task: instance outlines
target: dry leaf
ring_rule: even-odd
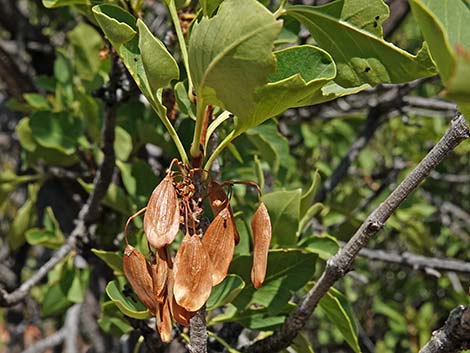
[[[162,342],[167,343],[171,342],[172,323],[169,303],[167,299],[165,299],[163,304],[159,303],[158,306],[159,310],[156,316],[156,323],[157,329],[160,335]]]
[[[212,180],[209,185],[208,192],[209,199],[211,208],[214,216],[215,217],[228,205],[229,210],[234,230],[235,245],[238,245],[240,238],[236,225],[235,219],[233,215],[233,211],[229,203],[228,197],[222,185]]]
[[[272,231],[270,219],[267,209],[263,202],[260,203],[251,221],[251,226],[254,240],[253,259],[253,263],[251,273],[251,279],[255,288],[259,288],[262,284],[265,278],[267,265],[267,260]]]
[[[203,237],[202,242],[207,252],[212,263],[213,272],[212,273],[212,285],[214,286],[223,281],[227,274],[228,269],[233,257],[234,247],[235,247],[234,234],[235,229],[232,217],[228,208],[226,207],[218,213],[218,214],[210,224]]]
[[[148,308],[153,315],[156,311],[156,304],[154,299],[152,279],[148,266],[148,264],[143,254],[135,248],[130,245],[127,245],[124,251],[123,264],[123,270],[125,275],[137,296],[144,304]]]
[[[144,229],[147,239],[151,246],[158,249],[172,243],[179,229],[180,215],[177,194],[172,182],[171,176],[167,175],[162,181],[154,190],[149,200],[144,218]]]
[[[163,304],[165,299],[167,296],[167,284],[169,269],[172,265],[171,264],[171,260],[168,255],[166,247],[157,250],[156,256],[157,258],[156,264],[152,264],[152,270],[153,290],[155,295],[155,299],[160,303]]]
[[[207,300],[210,294],[212,286],[212,266],[208,255],[199,237],[200,236],[186,234],[175,258],[174,267],[174,295],[177,303],[189,311],[196,311],[202,307]]]

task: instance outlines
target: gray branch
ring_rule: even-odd
[[[411,267],[415,269],[431,269],[439,271],[451,271],[466,274],[470,274],[470,262],[460,260],[448,259],[444,259],[433,257],[428,257],[408,252],[405,252],[401,254],[384,250],[364,248],[359,251],[359,256],[374,260],[391,263],[394,263]]]
[[[47,350],[55,347],[65,342],[65,353],[76,353],[77,349],[76,345],[78,333],[77,331],[81,304],[75,304],[67,310],[64,326],[53,334],[44,338],[22,352],[25,353],[41,353]]]
[[[463,350],[470,349],[470,307],[466,307],[461,305],[451,311],[443,327],[433,333],[432,337],[428,342],[418,353],[452,353],[459,352]]]
[[[299,305],[284,322],[281,328],[272,335],[253,344],[243,349],[244,352],[254,353],[269,352],[277,352],[289,346],[298,333],[302,329],[321,299],[334,284],[338,280],[347,274],[351,269],[354,261],[361,249],[367,246],[368,242],[377,232],[381,230],[384,224],[393,213],[402,203],[446,156],[451,151],[464,140],[470,136],[470,130],[463,116],[459,115],[452,120],[450,128],[436,145],[391,194],[366,219],[346,245],[337,252],[328,262],[324,271],[314,286],[307,294]]]

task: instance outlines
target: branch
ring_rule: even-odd
[[[338,279],[342,278],[351,268],[356,257],[362,248],[366,246],[368,242],[383,226],[386,221],[401,204],[419,185],[444,158],[448,153],[464,140],[470,136],[470,130],[463,116],[459,115],[452,120],[450,128],[436,145],[395,190],[366,219],[346,245],[335,254],[328,262],[324,271],[314,286],[307,294],[301,303],[284,322],[281,328],[272,335],[266,338],[256,342],[252,345],[244,348],[244,352],[254,353],[269,352],[277,352],[282,349],[288,347],[314,311],[320,300]]]
[[[357,158],[359,154],[368,144],[373,137],[383,121],[382,117],[392,111],[397,109],[402,103],[403,96],[419,85],[423,83],[423,80],[417,80],[405,85],[394,86],[379,98],[379,103],[370,109],[366,119],[362,126],[359,134],[354,142],[350,146],[347,152],[329,178],[323,183],[322,187],[315,197],[314,203],[323,202],[327,196],[340,182],[347,174],[349,168]]]
[[[25,353],[41,353],[52,348],[61,344],[65,341],[65,353],[73,353],[77,352],[76,346],[77,332],[79,317],[79,313],[81,304],[75,304],[67,310],[64,326],[59,330],[53,334],[44,338],[22,352]]]
[[[452,353],[467,349],[470,349],[470,307],[466,307],[461,305],[451,311],[443,327],[436,331],[434,331],[432,337],[428,342],[418,353]]]
[[[359,251],[359,256],[374,260],[391,263],[394,263],[411,267],[418,270],[419,268],[426,269],[430,268],[439,271],[449,271],[470,274],[470,262],[460,260],[448,259],[442,259],[434,257],[428,257],[408,252],[405,252],[401,254],[384,250],[363,248]]]
[[[115,134],[116,108],[116,99],[112,105],[108,100],[102,133],[103,145],[102,149],[104,157],[102,162],[94,179],[94,187],[85,204],[80,211],[74,228],[66,243],[60,247],[57,251],[45,264],[41,266],[33,276],[21,284],[19,288],[9,294],[0,288],[0,306],[11,306],[16,304],[24,299],[32,288],[37,284],[59,263],[76,247],[78,240],[85,240],[88,232],[88,226],[95,218],[98,213],[98,209],[101,199],[104,197],[111,182],[115,164],[114,142]],[[116,61],[114,59],[109,88],[115,90],[116,68]]]

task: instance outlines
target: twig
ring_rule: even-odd
[[[460,260],[448,259],[444,259],[433,257],[428,257],[408,252],[400,254],[399,253],[376,249],[362,248],[359,253],[359,256],[367,258],[372,260],[376,260],[390,263],[394,263],[411,267],[415,269],[425,269],[429,268],[440,271],[450,271],[468,274],[470,274],[470,262]]]
[[[115,114],[116,107],[108,102],[102,134],[103,142],[102,150],[104,155],[103,160],[94,179],[94,187],[92,192],[89,196],[86,203],[79,212],[75,227],[68,239],[46,263],[40,267],[34,275],[21,284],[19,288],[9,294],[0,288],[0,306],[11,306],[23,300],[28,294],[32,287],[39,283],[42,279],[76,247],[78,240],[85,240],[88,230],[88,226],[94,219],[98,213],[99,203],[104,196],[111,182],[115,163],[114,145],[116,112]],[[115,83],[112,83],[115,75],[111,74],[111,88],[115,88]],[[112,71],[115,71],[115,60]]]
[[[470,183],[470,175],[466,174],[467,175],[450,174],[440,173],[436,171],[433,171],[430,175],[431,179],[452,183]]]
[[[393,87],[380,97],[380,102],[370,109],[366,119],[356,139],[350,146],[347,152],[329,178],[323,183],[322,187],[315,197],[314,203],[324,201],[329,193],[334,189],[347,174],[349,168],[357,158],[359,154],[368,144],[384,120],[383,117],[393,110],[400,106],[403,96],[423,82],[418,80],[405,85],[398,85]]]
[[[451,311],[443,327],[433,333],[432,337],[428,342],[418,353],[453,353],[470,348],[470,307],[466,307],[461,305]]]
[[[80,318],[80,314],[81,304],[76,304],[68,309],[64,325],[65,330],[66,328],[65,346],[65,350],[64,348],[65,353],[78,353],[77,344],[78,330]]]
[[[448,153],[464,140],[470,136],[470,130],[463,116],[459,115],[451,121],[451,126],[442,138],[426,156],[391,194],[370,214],[347,244],[336,253],[328,262],[324,271],[314,286],[307,294],[299,305],[285,321],[280,329],[270,336],[244,348],[244,352],[254,353],[269,352],[276,352],[288,346],[304,326],[307,320],[311,315],[321,299],[333,285],[339,279],[351,270],[354,261],[362,248],[366,247],[368,242],[383,226],[386,221],[401,204],[419,185],[444,158]]]
[[[53,334],[44,338],[33,345],[24,351],[22,353],[40,353],[52,348],[61,344],[65,341],[65,348],[64,352],[69,353],[76,353],[77,351],[76,343],[78,332],[77,332],[79,317],[79,313],[81,304],[75,304],[67,310],[66,317],[65,316],[64,326]]]
[[[207,341],[208,335],[206,325],[206,320],[205,318],[206,312],[204,307],[198,311],[190,320],[190,343],[188,348],[191,353],[207,353]]]
[[[39,341],[35,344],[27,349],[22,352],[24,353],[41,353],[49,349],[59,345],[63,342],[67,333],[65,329],[66,328],[62,328],[53,334]]]

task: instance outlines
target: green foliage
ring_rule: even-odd
[[[229,191],[240,238],[227,278],[213,289],[207,304],[208,324],[215,333],[221,323],[236,322],[265,336],[282,324],[303,296],[320,274],[327,260],[337,252],[341,241],[347,241],[369,212],[383,200],[389,189],[383,174],[393,169],[398,156],[410,166],[419,161],[448,125],[442,118],[427,119],[427,111],[411,114],[406,121],[393,111],[355,162],[349,176],[321,203],[313,202],[321,184],[330,176],[362,127],[366,105],[356,109],[354,96],[336,101],[331,107],[336,117],[325,117],[325,107],[298,109],[282,115],[289,108],[307,107],[363,91],[384,83],[402,83],[439,73],[448,99],[455,101],[462,112],[470,116],[469,89],[469,8],[465,1],[411,0],[412,15],[392,38],[401,48],[384,38],[382,25],[391,12],[383,0],[337,0],[323,6],[289,6],[276,9],[265,4],[276,2],[248,0],[201,0],[190,25],[178,44],[157,37],[147,25],[147,3],[140,1],[43,0],[43,5],[66,17],[67,25],[45,27],[44,34],[63,28],[64,45],[56,51],[52,75],[37,77],[36,84],[41,91],[24,93],[23,100],[7,103],[24,114],[15,131],[21,148],[21,164],[16,168],[0,159],[0,210],[11,223],[2,239],[14,255],[26,250],[29,256],[21,277],[28,278],[41,261],[67,240],[62,211],[76,214],[86,197],[94,191],[93,179],[103,158],[101,130],[108,108],[98,93],[113,77],[113,56],[115,51],[139,89],[129,88],[116,110],[115,144],[116,165],[112,182],[102,201],[92,244],[85,244],[80,255],[73,253],[48,273],[47,282],[35,288],[34,296],[40,304],[42,316],[59,320],[68,307],[82,301],[97,268],[108,283],[100,298],[100,327],[111,335],[120,336],[133,330],[129,317],[145,321],[152,316],[126,283],[122,268],[123,241],[115,241],[128,217],[144,206],[171,159],[178,157],[186,163],[191,141],[201,133],[206,106],[213,105],[212,123],[207,127],[204,162],[207,168],[223,152],[218,173],[222,180],[257,180],[272,221],[272,240],[264,286],[255,291],[250,278],[253,245],[250,223],[259,195],[249,188],[235,186]],[[314,347],[333,347],[360,352],[357,321],[372,338],[378,352],[417,351],[450,308],[467,300],[445,273],[437,280],[424,273],[357,259],[355,270],[360,280],[345,278],[321,300],[313,326],[295,338],[288,351],[311,353]],[[390,219],[381,233],[371,242],[371,247],[466,259],[467,240],[464,221],[446,225],[433,197],[469,209],[467,184],[450,187],[438,179],[424,183],[425,193],[416,192]],[[445,174],[468,173],[468,144],[459,148],[437,172]],[[72,211],[38,202],[48,183],[60,183]],[[129,242],[150,257],[140,219],[135,219],[128,230]],[[418,87],[410,96],[434,97],[442,88],[439,82]],[[188,1],[164,1],[171,8],[186,8]],[[311,38],[299,38],[301,23],[310,31]],[[379,191],[377,197],[364,207],[361,203]],[[88,264],[76,266],[83,254]],[[393,182],[401,180],[403,172]],[[422,31],[425,41],[417,34]]]
[[[447,96],[458,103],[459,107],[463,114],[470,115],[470,102],[468,98],[470,91],[468,82],[465,78],[470,74],[469,52],[470,48],[470,36],[468,31],[466,25],[470,19],[470,9],[461,1],[414,0],[410,2],[415,16],[422,30],[442,79],[447,89]],[[453,14],[449,17],[447,14]]]

